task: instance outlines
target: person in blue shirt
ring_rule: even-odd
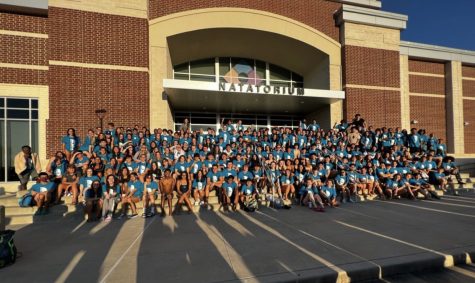
[[[40,172],[38,176],[38,182],[31,187],[31,194],[33,198],[34,202],[38,208],[37,215],[46,214],[51,198],[53,192],[55,188],[54,182],[50,182],[48,174],[44,172]]]
[[[128,218],[132,219],[138,216],[136,208],[136,203],[143,199],[143,194],[144,188],[143,183],[139,180],[136,172],[132,172],[130,175],[130,180],[127,184],[127,193],[122,195],[121,203],[122,205],[122,214],[117,219],[121,219],[126,216],[126,211],[127,205],[131,205],[130,206],[132,210],[132,214]]]
[[[143,204],[143,212],[142,217],[144,218],[149,217],[153,217],[156,213],[156,206],[155,204],[156,196],[159,191],[159,187],[158,183],[154,181],[153,177],[151,174],[147,174],[144,179],[144,185],[143,200],[142,198]]]
[[[414,183],[415,183],[420,186],[422,190],[424,190],[430,194],[430,199],[434,198],[438,200],[440,200],[440,198],[437,193],[434,187],[429,184],[426,180],[424,180],[420,174],[415,174],[413,179],[410,180]]]
[[[203,172],[203,170],[198,170],[198,171],[193,179],[192,186],[194,201],[194,205],[196,206],[200,205],[204,205],[204,201],[206,184],[206,178]]]
[[[47,165],[46,172],[52,177],[53,177],[55,183],[59,184],[62,180],[62,178],[66,172],[68,163],[64,156],[65,155],[61,152],[56,152],[55,156],[50,159]]]
[[[420,152],[421,148],[422,141],[421,140],[421,136],[420,136],[415,128],[411,128],[411,133],[408,138],[408,144],[411,153],[415,153]]]
[[[80,145],[80,141],[79,137],[76,136],[74,128],[69,128],[67,131],[67,135],[62,138],[62,150],[66,155],[66,159],[69,161],[71,159],[71,155],[78,150]]]
[[[136,163],[136,165],[135,172],[137,173],[140,180],[143,181],[145,180],[145,176],[150,173],[150,163],[146,161],[148,160],[145,158],[147,158],[145,154],[141,154],[139,158],[139,162]]]
[[[290,195],[290,199],[293,199],[295,194],[294,180],[294,176],[291,175],[291,171],[288,169],[286,169],[285,174],[280,177],[280,185],[283,196],[284,201],[285,200],[289,199],[289,195]]]
[[[85,212],[87,215],[87,222],[91,222],[100,219],[102,211],[103,199],[102,201],[103,196],[103,192],[101,184],[99,180],[92,181],[91,187],[84,192],[85,196]]]
[[[93,170],[92,168],[88,168],[86,171],[86,175],[80,178],[79,183],[79,201],[84,200],[84,192],[91,187],[93,181],[98,180],[96,181],[100,181],[99,177],[94,175],[93,174]]]
[[[222,172],[218,171],[218,166],[219,165],[216,164],[212,165],[212,169],[207,174],[207,178],[205,190],[205,204],[207,207],[208,203],[209,193],[215,189],[218,193],[218,197],[222,196],[221,195],[221,188],[223,184],[224,180],[224,176]]]
[[[253,198],[256,199],[257,193],[257,192],[255,189],[252,179],[247,179],[244,184],[243,183],[240,189],[240,199],[241,203],[242,203],[249,200],[249,198]]]
[[[323,186],[322,185],[319,193],[324,203],[325,202],[332,207],[338,207],[339,205],[338,201],[336,200],[337,196],[336,188],[335,187],[332,180],[328,179]]]
[[[106,181],[102,186],[102,194],[103,198],[102,203],[103,201],[102,208],[102,219],[107,222],[111,221],[114,212],[116,201],[120,195],[120,187],[114,175],[111,174],[106,177]]]
[[[444,158],[442,162],[442,166],[441,166],[444,170],[445,175],[449,177],[449,181],[452,181],[452,177],[450,176],[454,175],[456,178],[458,182],[458,184],[462,185],[466,183],[463,181],[459,172],[459,168],[456,165],[454,161],[454,158],[450,156],[448,156]]]
[[[91,129],[89,129],[86,136],[84,140],[84,143],[80,146],[79,151],[84,152],[91,153],[92,151],[93,146],[95,143],[95,135],[93,130]]]
[[[226,176],[226,180],[222,185],[222,199],[223,197],[222,204],[224,209],[228,211],[228,206],[231,205],[233,209],[233,210],[237,210],[238,199],[239,195],[237,189],[237,185],[235,181],[234,182],[234,177],[235,176],[231,175],[227,177]]]
[[[81,151],[74,153],[72,157],[71,156],[70,164],[73,164],[76,168],[77,175],[80,176],[84,175],[86,171],[89,166],[89,158],[85,156],[86,155],[82,152]]]
[[[300,197],[300,204],[304,206],[307,206],[316,210],[317,211],[324,212],[324,205],[320,196],[319,195],[318,189],[314,186],[313,181],[311,178],[307,178],[302,186],[299,191]]]

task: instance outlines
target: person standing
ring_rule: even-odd
[[[37,152],[36,154],[31,152],[31,147],[27,145],[22,146],[22,151],[17,154],[14,159],[15,171],[18,176],[20,181],[20,185],[19,190],[22,191],[26,190],[30,177],[34,178],[38,176],[38,172],[41,172],[41,167]]]

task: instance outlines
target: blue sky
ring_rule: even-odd
[[[402,32],[402,40],[443,46],[471,50],[475,51],[475,0],[382,0],[382,10],[390,12],[394,12],[408,15],[409,19],[406,30]]]

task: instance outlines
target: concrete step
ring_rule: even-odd
[[[463,179],[470,178],[470,174],[468,173],[460,173],[461,178]]]
[[[18,206],[18,199],[15,194],[5,194],[7,195],[0,196],[0,205],[6,206]]]

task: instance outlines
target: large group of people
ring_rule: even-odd
[[[62,140],[62,150],[57,152],[49,161],[45,172],[40,172],[31,190],[33,197],[41,212],[49,205],[60,202],[64,195],[72,195],[73,204],[83,204],[89,221],[99,219],[110,221],[113,217],[122,218],[127,216],[128,207],[131,211],[129,218],[137,217],[140,212],[136,207],[139,202],[143,202],[142,217],[151,217],[158,213],[169,214],[181,211],[184,205],[190,213],[194,206],[209,207],[210,193],[214,191],[220,205],[225,209],[240,210],[259,199],[278,199],[287,205],[303,205],[322,213],[326,207],[336,207],[345,203],[377,198],[384,200],[403,198],[415,199],[422,198],[430,200],[439,199],[436,189],[456,192],[453,186],[455,182],[463,183],[453,157],[447,156],[445,143],[431,134],[427,134],[424,129],[376,128],[369,126],[359,114],[351,121],[342,121],[329,130],[323,130],[315,120],[308,124],[302,119],[298,128],[284,127],[260,128],[242,125],[242,121],[222,120],[219,131],[210,128],[192,131],[186,119],[178,131],[163,129],[150,130],[145,127],[122,128],[110,123],[104,128],[90,129],[84,138],[80,139],[73,128],[68,129]],[[25,160],[25,171],[32,172],[35,167],[27,146],[18,160]],[[121,212],[115,211],[119,202],[121,206]],[[22,186],[26,186],[23,174]],[[156,203],[160,195],[160,204]]]

